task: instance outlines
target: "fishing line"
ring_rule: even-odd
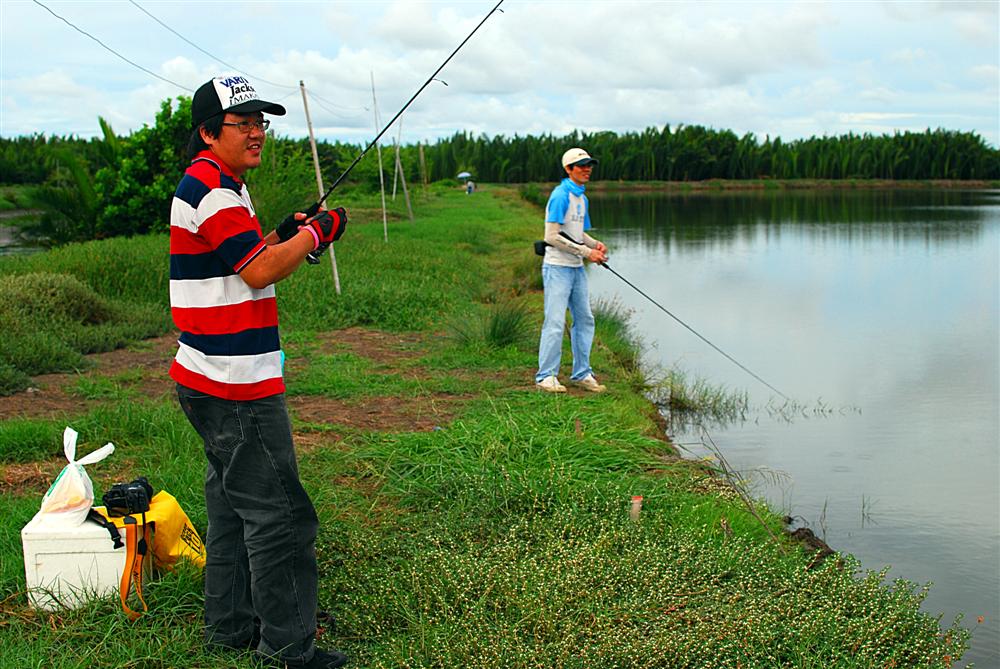
[[[706,338],[677,316],[668,310],[647,294],[619,273],[613,269],[605,262],[597,263],[604,267],[669,316],[714,349],[751,376],[787,401],[792,401],[789,397],[777,389]],[[566,233],[560,231],[561,236],[576,244],[580,244]]]
[[[420,94],[435,78],[448,63],[490,17],[498,10],[503,1],[500,0],[494,7],[476,26],[414,94],[409,100],[383,128],[369,144],[361,152],[347,168],[333,183],[322,196],[305,213],[311,216],[318,212],[321,205],[361,160]],[[307,261],[313,264],[319,263],[319,257],[327,246],[322,246],[307,255]]]
[[[478,30],[499,8],[504,0],[500,0],[496,5],[480,22],[413,95],[409,100],[383,128],[361,153],[357,156],[353,163],[344,171],[319,200],[316,204],[318,205],[327,198],[360,161],[427,86],[433,81],[437,75]]]
[[[791,401],[790,398],[770,384],[699,333],[681,319],[662,306],[616,271],[610,267],[606,262],[599,263],[651,302],[669,316],[675,320],[710,346],[757,380],[779,395],[787,401]]]

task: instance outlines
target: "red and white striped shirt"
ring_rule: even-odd
[[[180,384],[219,398],[239,400],[257,399],[284,392],[275,290],[273,284],[261,289],[251,288],[238,274],[266,247],[262,232],[246,187],[213,152],[206,150],[195,157],[178,186],[172,202],[170,236],[170,300],[173,319],[181,334],[178,351],[170,370],[171,377]]]

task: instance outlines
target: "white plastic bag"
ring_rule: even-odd
[[[83,466],[99,462],[112,453],[115,447],[110,443],[92,452],[79,460],[75,460],[78,432],[67,426],[64,433],[64,454],[69,463],[60,473],[43,498],[39,514],[46,523],[63,526],[78,526],[84,522],[94,500],[93,485]]]

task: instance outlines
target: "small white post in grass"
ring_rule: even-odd
[[[638,522],[642,506],[643,498],[642,496],[634,496],[631,498],[630,519]]]

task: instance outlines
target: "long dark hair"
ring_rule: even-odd
[[[209,147],[201,137],[200,131],[203,127],[208,135],[213,138],[217,138],[220,134],[222,130],[224,119],[224,114],[218,114],[205,121],[197,127],[193,129],[188,141],[187,148],[188,159],[191,160],[199,153]]]

